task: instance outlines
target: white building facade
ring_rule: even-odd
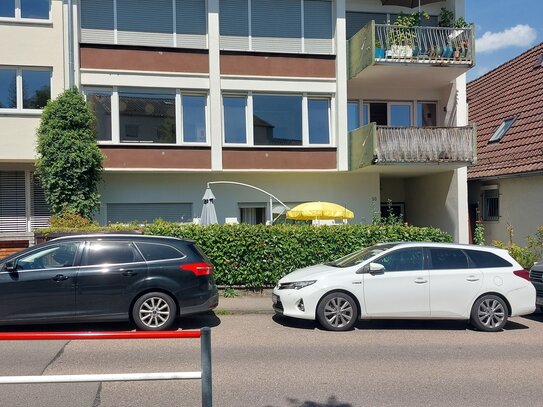
[[[94,108],[98,119],[97,142],[106,156],[101,208],[96,219],[101,223],[153,221],[157,217],[176,222],[191,222],[200,216],[203,194],[208,182],[224,180],[250,184],[270,192],[289,206],[308,201],[332,201],[355,211],[355,223],[367,223],[390,202],[409,224],[438,227],[450,233],[456,241],[468,242],[466,166],[475,160],[475,130],[467,125],[465,72],[474,64],[473,29],[437,28],[437,17],[442,6],[463,16],[464,0],[448,0],[423,7],[433,17],[421,27],[400,32],[411,42],[399,50],[392,22],[400,12],[409,13],[416,10],[382,5],[380,0],[153,0],[74,0],[74,80]],[[264,223],[269,217],[268,196],[237,185],[213,185],[219,222],[231,219],[249,223]],[[30,118],[0,109],[0,142],[5,147],[4,121],[20,119],[28,122],[24,139],[0,153],[0,166],[25,164],[32,171],[34,132],[40,116]],[[66,47],[60,47],[59,67],[67,67]],[[61,2],[52,1],[51,11],[61,13]],[[13,30],[13,26],[0,19],[0,29]],[[53,79],[52,96],[58,93]]]

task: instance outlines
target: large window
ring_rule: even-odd
[[[0,109],[33,110],[43,109],[47,102],[51,97],[51,77],[52,73],[50,69],[26,68],[0,68]]]
[[[420,127],[433,127],[437,126],[437,102],[430,102],[420,101],[415,103],[411,102],[368,102],[362,103],[361,125],[363,126],[373,122],[380,126],[405,127],[417,126]],[[348,101],[348,110],[349,132],[352,126],[356,125],[355,115],[359,108],[359,101]]]
[[[185,94],[181,91],[172,89],[168,92],[154,93],[88,88],[85,92],[87,100],[93,108],[97,118],[96,128],[97,132],[96,137],[99,142],[110,143],[180,144],[207,143],[207,95],[201,94]]]
[[[244,144],[248,146],[328,146],[332,144],[331,129],[331,97],[316,97],[298,94],[284,95],[250,94],[246,96],[223,96],[224,144]]]
[[[26,19],[50,20],[50,0],[0,0],[0,18],[23,19],[28,20]]]

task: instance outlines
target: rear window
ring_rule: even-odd
[[[458,249],[440,248],[430,248],[431,264],[431,269],[439,270],[454,269],[468,269],[468,259],[464,252]]]
[[[99,241],[95,242],[91,242],[88,247],[84,264],[85,265],[119,264],[137,262],[142,261],[142,258],[134,246],[130,242],[112,241]]]
[[[495,254],[490,252],[474,250],[466,250],[469,256],[477,268],[512,267],[512,264],[506,260]]]
[[[151,243],[147,243],[135,242],[136,245],[142,254],[146,261],[166,260],[171,259],[178,259],[186,256],[178,250],[171,246],[163,244]]]

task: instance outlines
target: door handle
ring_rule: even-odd
[[[133,276],[137,274],[137,272],[135,272],[132,270],[126,270],[122,272],[122,275],[125,276]]]
[[[466,280],[472,282],[478,281],[481,279],[473,275],[466,277]]]
[[[62,274],[57,274],[54,278],[53,276],[53,280],[58,282],[66,280],[70,277]]]
[[[423,284],[428,282],[428,280],[423,278],[418,278],[413,281],[418,284]]]

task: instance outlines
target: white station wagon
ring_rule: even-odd
[[[362,249],[332,262],[308,267],[293,272],[280,279],[272,294],[273,306],[276,313],[289,317],[313,320],[317,319],[325,329],[339,331],[351,329],[358,319],[468,319],[475,328],[485,331],[500,331],[505,325],[509,317],[529,314],[535,311],[536,290],[529,280],[529,274],[504,250],[492,247],[424,242],[420,243],[383,243]]]

